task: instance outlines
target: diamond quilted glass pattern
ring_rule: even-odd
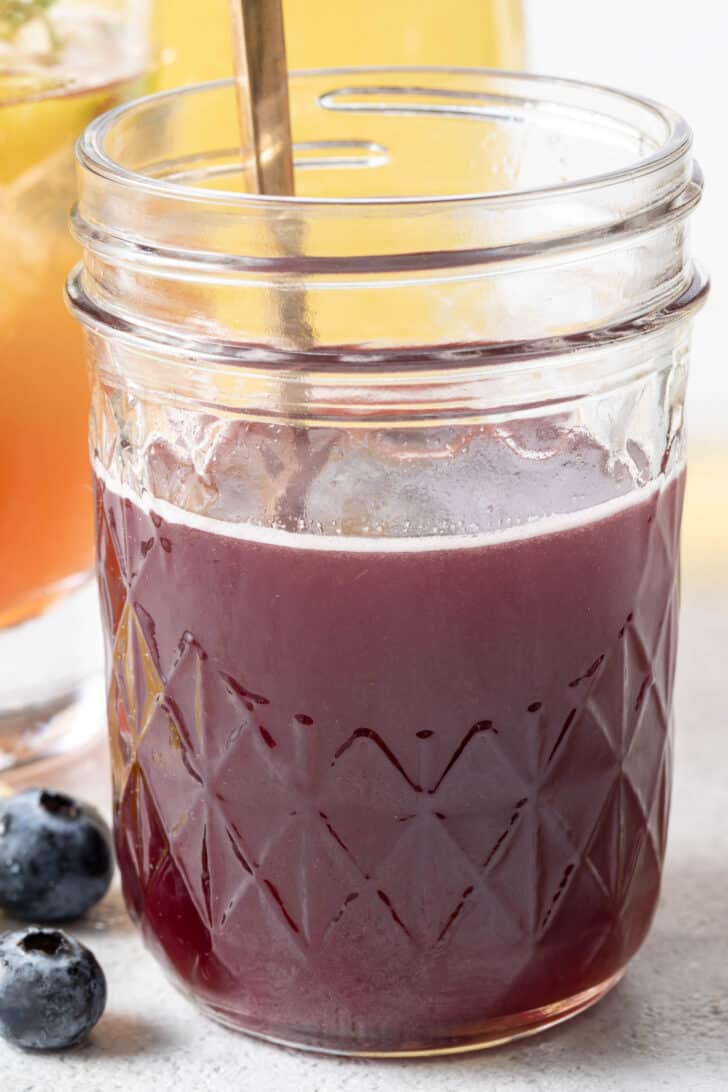
[[[674,485],[576,533],[412,559],[374,554],[366,567],[347,555],[277,549],[165,522],[98,485],[98,531],[102,600],[109,639],[109,708],[119,856],[127,898],[150,943],[180,981],[229,1020],[270,1034],[357,1047],[429,1040],[435,1029],[454,1040],[484,1023],[550,1004],[593,987],[621,970],[646,935],[657,897],[665,845],[670,786],[670,718],[677,620],[677,565],[680,489]]]

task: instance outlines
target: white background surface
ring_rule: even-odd
[[[706,178],[705,198],[694,219],[694,246],[696,255],[711,274],[713,285],[711,301],[697,323],[689,405],[692,444],[704,446],[727,442],[728,426],[728,3],[718,0],[528,0],[530,65],[536,71],[609,84],[662,101],[682,113],[694,129],[696,154]]]
[[[480,1055],[426,1063],[367,1063],[315,1058],[273,1048],[224,1031],[207,1022],[168,986],[154,963],[143,952],[115,893],[81,931],[106,968],[110,989],[109,1010],[88,1046],[67,1055],[31,1058],[0,1045],[0,1092],[373,1092],[725,1092],[728,1085],[728,705],[725,698],[728,645],[728,586],[724,576],[711,588],[687,574],[679,684],[676,794],[664,894],[652,934],[621,987],[588,1014],[538,1039]],[[728,6],[721,0],[609,0],[531,0],[531,58],[534,69],[611,83],[664,100],[683,112],[695,128],[697,152],[707,178],[707,196],[696,223],[695,248],[714,276],[713,300],[698,322],[691,402],[693,446],[719,446],[725,437],[728,402],[728,175],[726,79],[728,68]],[[106,774],[102,764],[73,772],[105,796]]]

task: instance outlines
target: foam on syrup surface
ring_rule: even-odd
[[[397,537],[378,536],[317,534],[309,532],[293,532],[254,524],[221,520],[185,510],[146,492],[140,495],[111,476],[95,459],[93,469],[95,476],[118,497],[129,500],[147,514],[155,513],[166,522],[183,526],[208,534],[281,548],[319,550],[328,552],[379,553],[403,552],[418,553],[479,548],[557,534],[608,519],[629,508],[643,503],[672,480],[661,476],[648,483],[619,496],[590,507],[537,519],[514,527],[470,534]]]

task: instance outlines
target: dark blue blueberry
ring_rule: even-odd
[[[104,974],[93,954],[79,942],[59,930],[32,929],[0,934],[0,1036],[22,1048],[32,1050],[55,1050],[72,1046],[83,1040],[99,1020],[105,1008],[107,992]]]
[[[33,789],[0,801],[0,909],[19,920],[50,923],[68,920],[79,916],[101,899],[108,889],[113,873],[113,853],[110,833],[106,824],[96,810],[62,794]]]

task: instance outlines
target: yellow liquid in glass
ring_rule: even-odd
[[[521,68],[524,63],[524,30],[521,0],[458,0],[457,6],[439,0],[284,0],[288,58],[290,69],[360,65],[441,65]],[[232,53],[229,28],[229,0],[157,0],[155,37],[161,51],[160,87],[168,87],[232,75]]]
[[[102,18],[96,37],[90,14],[78,28],[84,42],[99,43],[98,66],[87,71],[75,70],[73,54],[68,65],[20,63],[6,52],[0,58],[0,375],[3,381],[0,402],[0,629],[41,612],[69,583],[89,570],[93,561],[93,514],[87,440],[89,394],[81,330],[65,308],[63,293],[66,276],[80,254],[68,231],[68,215],[75,196],[74,142],[94,116],[147,89],[143,77],[129,70],[123,48],[124,24],[118,23],[118,47],[115,51],[114,25]],[[110,54],[105,59],[100,45],[105,44]],[[64,24],[70,40],[74,27]]]

